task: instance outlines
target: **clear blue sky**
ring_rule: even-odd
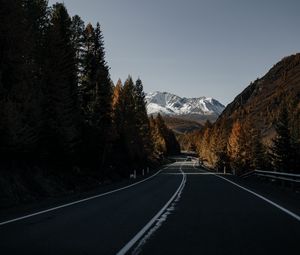
[[[300,0],[68,0],[60,1],[50,0],[49,5],[58,2],[64,2],[71,15],[79,14],[86,23],[90,22],[94,24],[99,21],[102,27],[104,35],[106,52],[106,59],[111,69],[111,75],[114,82],[120,77],[123,81],[130,73],[135,80],[139,75],[144,84],[145,92],[160,91],[166,91],[187,97],[212,96],[226,105],[252,81],[266,73],[271,67],[283,57],[300,51]]]

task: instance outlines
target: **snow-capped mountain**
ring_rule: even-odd
[[[219,116],[222,112],[224,110],[225,106],[218,101],[212,98],[205,97],[193,98],[182,98],[176,95],[170,93],[164,92],[160,92],[156,91],[158,92],[146,93],[147,110],[148,114],[157,114],[159,113],[163,115],[189,115],[212,116]]]

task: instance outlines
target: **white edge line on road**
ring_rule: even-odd
[[[261,199],[277,208],[282,211],[299,221],[300,221],[300,216],[283,207],[267,198],[259,194],[236,183],[232,181],[227,179],[222,176],[215,174],[214,174],[215,176],[224,180],[248,192]]]
[[[98,198],[104,196],[123,190],[127,189],[134,186],[146,181],[154,177],[159,174],[162,170],[167,169],[168,167],[174,165],[172,164],[160,170],[154,174],[147,178],[127,186],[117,189],[103,193],[89,197],[65,204],[55,207],[44,210],[34,213],[23,216],[13,219],[2,222],[0,222],[0,226],[6,225],[7,224],[25,219],[42,214],[53,211],[70,206],[83,202]]]
[[[161,216],[171,203],[174,200],[184,184],[184,183],[186,176],[180,167],[180,171],[182,172],[182,179],[181,183],[178,188],[170,199],[161,209],[142,229],[120,250],[116,255],[123,255],[127,253],[135,244],[151,227],[157,219]]]

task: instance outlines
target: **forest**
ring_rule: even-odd
[[[180,138],[180,142],[183,149],[190,150],[196,150],[200,158],[204,164],[219,171],[226,171],[237,175],[241,175],[255,169],[271,171],[295,173],[300,173],[300,79],[300,53],[286,57],[273,66],[267,74],[261,78],[254,81],[228,105],[215,123],[206,122],[205,126],[201,130],[190,133]]]
[[[38,175],[49,176],[62,176],[68,185],[71,178],[76,179],[72,187],[76,186],[85,179],[96,178],[101,180],[114,177],[121,178],[128,177],[132,170],[142,171],[143,168],[157,166],[166,155],[179,153],[180,149],[174,134],[165,124],[161,116],[148,118],[145,105],[145,97],[141,79],[134,80],[130,75],[123,83],[120,79],[115,85],[110,77],[110,68],[105,59],[104,39],[100,24],[87,24],[77,15],[70,17],[64,4],[58,3],[49,8],[47,0],[1,0],[0,31],[0,171],[1,188],[11,182],[7,180],[10,173],[21,172],[20,186],[35,186],[24,182],[24,179],[34,178]]]

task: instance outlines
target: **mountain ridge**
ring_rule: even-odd
[[[185,117],[189,115],[193,115],[197,118],[199,114],[199,119],[203,119],[204,116],[210,117],[212,116],[216,119],[222,112],[225,108],[225,106],[215,99],[211,97],[205,97],[205,96],[190,98],[184,97],[180,97],[172,93],[166,92],[154,91],[156,92],[146,93],[145,97],[146,101],[147,111],[149,115],[161,113],[159,114],[164,115],[175,116],[179,116]]]
[[[231,149],[228,145],[231,138],[239,125],[239,133],[243,132],[242,137],[247,137],[246,140],[253,140],[253,135],[261,142],[266,154],[270,152],[270,148],[274,143],[274,139],[277,136],[275,128],[281,112],[283,108],[287,111],[288,119],[288,128],[291,136],[295,142],[300,143],[300,53],[298,53],[284,58],[274,65],[270,69],[262,78],[259,78],[252,82],[239,94],[235,98],[224,110],[212,126],[203,131],[202,136],[209,137],[207,140],[203,139],[198,145],[198,150],[202,158],[206,160],[207,164],[215,167],[219,159],[219,152],[227,152]],[[267,155],[266,160],[269,160]]]

